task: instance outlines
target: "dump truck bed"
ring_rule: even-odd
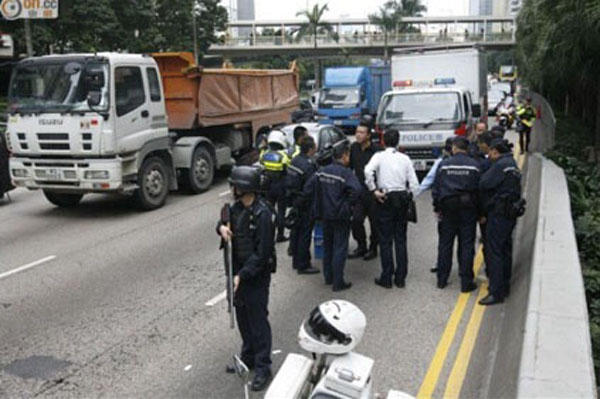
[[[251,123],[254,131],[260,126],[291,122],[291,114],[299,105],[298,74],[295,70],[211,69],[205,69],[195,66],[192,53],[156,53],[152,55],[158,64],[162,77],[170,130],[191,130],[204,127],[245,123]]]

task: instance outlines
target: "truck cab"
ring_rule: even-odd
[[[318,104],[318,113],[317,120],[322,124],[334,125],[348,132],[353,132],[358,125],[363,115],[371,115],[375,114],[382,94],[391,87],[390,67],[371,66],[369,67],[339,67],[326,69],[324,85],[320,92]]]
[[[395,90],[385,93],[381,100],[376,121],[376,130],[381,136],[386,129],[397,129],[400,133],[400,141],[399,146],[411,158],[416,171],[424,172],[430,168],[441,154],[446,138],[457,136],[468,136],[481,112],[479,105],[474,105],[469,90],[453,86],[450,80],[440,78],[435,85],[414,88],[411,81],[395,82],[396,86]]]
[[[46,196],[53,203],[63,206],[75,205],[86,192],[137,192],[145,208],[161,206],[168,192],[176,183],[169,166],[172,162],[164,100],[160,75],[155,61],[150,57],[108,53],[48,56],[23,60],[16,66],[10,83],[7,138],[13,156],[10,162],[11,176],[16,185],[32,189],[43,189]],[[140,169],[147,169],[140,180]]]

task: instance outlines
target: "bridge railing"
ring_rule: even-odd
[[[444,33],[442,32],[437,34],[416,32],[418,33],[412,33],[392,34],[387,37],[388,45],[392,46],[396,44],[417,43],[447,43],[492,42],[513,42],[513,32],[485,33],[481,34],[451,33]],[[288,35],[284,36],[280,35],[266,36],[236,37],[225,38],[225,42],[219,46],[232,47],[244,47],[248,46],[267,47],[275,47],[279,46],[294,47],[310,47],[314,46],[314,36],[305,36],[299,39]],[[352,34],[343,34],[338,36],[326,35],[317,35],[317,47],[330,46],[383,46],[385,42],[385,37],[382,33],[377,34],[373,33],[356,33]]]

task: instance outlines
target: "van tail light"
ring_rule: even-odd
[[[466,130],[466,125],[467,124],[463,123],[454,131],[455,135],[460,136],[466,136],[467,131]]]

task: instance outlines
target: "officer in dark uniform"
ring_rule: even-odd
[[[489,158],[490,144],[491,146],[492,140],[497,136],[491,131],[487,131],[480,135],[479,134],[477,141],[479,150],[478,154],[479,155],[473,158],[479,163],[480,173],[482,175],[492,166],[491,162]],[[485,272],[489,277],[489,260],[486,245],[487,214],[484,205],[486,201],[484,193],[479,192],[480,214],[480,218],[479,223],[482,247],[485,264]]]
[[[257,193],[260,187],[261,172],[258,168],[247,166],[233,167],[230,179],[236,200],[232,206],[230,218],[231,229],[222,220],[217,223],[217,233],[225,240],[232,240],[234,284],[234,303],[237,322],[242,339],[241,358],[248,367],[254,369],[255,375],[251,388],[258,392],[265,388],[271,376],[271,358],[272,336],[271,329],[268,319],[268,304],[271,273],[275,271],[276,257],[274,242],[275,226],[275,215],[271,208]],[[233,372],[232,368],[228,367],[227,372]]]
[[[313,227],[313,222],[310,216],[312,198],[306,198],[303,194],[303,188],[306,183],[313,175],[317,169],[317,165],[313,158],[316,152],[316,145],[314,139],[309,136],[305,136],[300,142],[300,154],[292,159],[291,163],[288,167],[287,182],[288,191],[290,195],[289,203],[293,204],[293,208],[295,213],[295,226],[292,228],[290,245],[292,250],[293,268],[297,270],[298,274],[308,274],[319,273],[318,269],[311,266],[310,261],[310,249],[311,235]]]
[[[478,302],[482,305],[491,305],[503,302],[505,297],[509,294],[512,268],[512,233],[516,223],[516,216],[512,211],[514,206],[521,198],[521,174],[511,151],[511,146],[507,141],[500,139],[494,139],[490,147],[489,156],[492,162],[492,166],[481,178],[479,185],[481,192],[486,197],[487,223],[487,239],[486,243],[489,261],[489,294]]]
[[[308,181],[305,187],[305,195],[314,199],[313,208],[313,214],[315,218],[323,221],[324,248],[323,267],[323,272],[326,284],[332,284],[333,291],[340,291],[351,287],[351,283],[344,281],[344,270],[348,249],[348,245],[351,223],[352,206],[359,197],[362,188],[357,178],[348,167],[349,163],[349,144],[346,139],[333,145],[333,163],[323,167]]]
[[[301,154],[301,140],[309,134],[307,130],[304,126],[300,125],[295,127],[293,132],[294,140],[294,146],[290,147],[288,151],[288,156],[292,161],[296,157]]]
[[[348,258],[352,259],[361,257],[365,260],[369,260],[373,259],[377,256],[378,236],[378,232],[376,210],[376,202],[374,197],[367,188],[365,181],[365,175],[364,170],[371,158],[375,153],[383,150],[380,145],[371,142],[371,138],[369,126],[366,122],[362,121],[357,128],[355,134],[356,141],[350,146],[350,167],[354,172],[363,188],[361,197],[355,205],[353,209],[352,225],[351,229],[353,238],[357,241],[357,246],[356,250],[349,254]],[[365,220],[368,216],[371,232],[370,241],[370,245],[367,249],[367,237],[364,225]]]
[[[437,283],[438,288],[442,289],[447,286],[452,264],[452,256],[455,237],[458,237],[459,274],[461,281],[461,293],[472,292],[476,287],[474,280],[473,266],[476,231],[478,216],[478,193],[480,173],[478,163],[468,155],[469,141],[462,137],[456,137],[453,141],[453,156],[443,161],[439,166],[432,192],[434,210],[440,217],[439,233]]]

